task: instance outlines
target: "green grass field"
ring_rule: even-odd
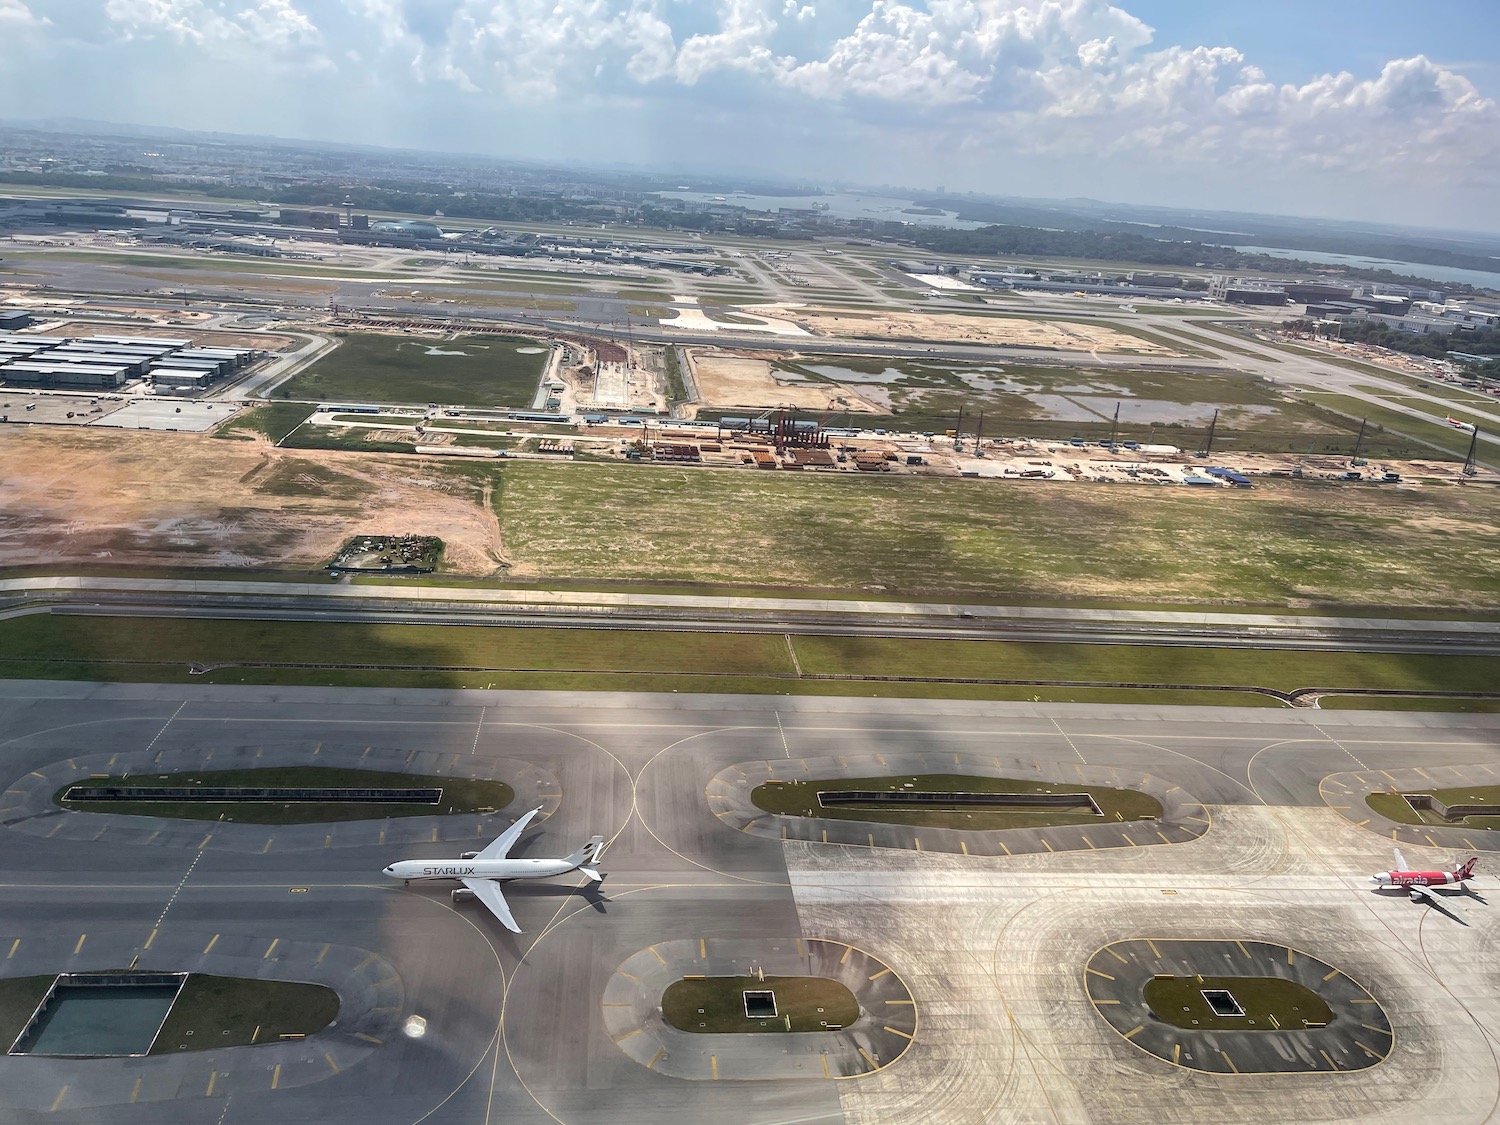
[[[340,1002],[336,991],[318,984],[217,976],[194,973],[189,976],[156,1039],[151,1054],[158,1055],[275,1042],[283,1035],[310,1035],[323,1029],[336,1018]]]
[[[0,979],[0,1044],[8,1049],[20,1034],[28,1020],[47,993],[55,979],[55,974]]]
[[[1152,702],[1191,705],[1282,706],[1267,695],[1209,690],[1209,685],[1249,685],[1286,690],[1303,687],[1409,690],[1490,690],[1500,676],[1500,658],[1101,645],[802,637],[792,639],[805,676],[799,678],[784,636],[543,629],[31,615],[0,622],[0,677],[134,682],[190,682],[587,690],[680,691],[1091,702]],[[964,683],[964,679],[1070,681],[1080,686]],[[1186,689],[1111,686],[1124,682],[1146,685],[1187,684]],[[1380,697],[1359,697],[1361,708],[1387,705]],[[210,668],[202,675],[189,674],[193,662]],[[328,667],[304,667],[311,654]],[[917,676],[930,681],[868,678]]]
[[[702,582],[938,596],[975,594],[1024,598],[1114,598],[1226,604],[1416,606],[1494,609],[1500,598],[1500,490],[1485,487],[1400,489],[1384,486],[1264,480],[1252,490],[1089,488],[1071,484],[996,485],[990,482],[926,478],[810,477],[789,473],[693,472],[663,467],[581,464],[567,468],[519,463],[489,467],[508,550],[537,577]]]
[[[700,1034],[814,1032],[850,1026],[859,1017],[859,1002],[845,985],[829,978],[809,976],[744,976],[677,980],[662,995],[661,1011],[665,1022],[680,1030]],[[753,1019],[746,1017],[743,996],[744,991],[768,991],[774,993],[777,1018]]]
[[[78,811],[274,825],[337,822],[405,816],[429,816],[504,810],[515,798],[514,790],[505,783],[450,776],[415,775],[386,771],[317,767],[277,767],[269,768],[91,778],[61,787],[53,797],[56,805]],[[83,802],[63,800],[64,794],[75,786],[94,788],[119,785],[148,786],[183,786],[417,788],[442,788],[442,797],[437,805],[330,802],[279,804],[271,802]]]
[[[1271,976],[1235,977],[1184,976],[1153,978],[1144,985],[1144,999],[1156,1017],[1175,1027],[1196,1031],[1257,1031],[1270,1032],[1305,1029],[1305,1024],[1327,1024],[1333,1017],[1332,1009],[1314,992],[1298,982]],[[1227,990],[1245,1013],[1239,1016],[1221,1016],[1215,1013],[1201,993],[1205,990]]]
[[[1163,808],[1158,800],[1136,790],[979,776],[936,774],[824,779],[765,783],[752,790],[751,801],[760,809],[777,814],[980,831],[1025,827],[1029,828],[1159,818]],[[1043,806],[1000,808],[819,804],[818,792],[861,790],[896,792],[908,788],[921,792],[1011,794],[1088,794],[1104,816],[1071,808],[1050,808]]]
[[[1493,813],[1478,813],[1449,820],[1430,809],[1415,809],[1402,794],[1387,792],[1370,794],[1366,799],[1367,806],[1388,819],[1404,824],[1462,828],[1486,831],[1500,829],[1500,816]],[[1500,786],[1490,785],[1412,791],[1428,793],[1447,807],[1456,804],[1500,806]]]
[[[547,360],[547,353],[521,353],[516,349],[543,347],[537,340],[521,336],[471,335],[442,340],[359,333],[340,334],[340,345],[278,387],[273,394],[282,399],[406,404],[434,402],[492,408],[523,408],[530,405]]]
[[[311,415],[312,407],[302,403],[272,403],[254,407],[236,414],[215,430],[214,437],[228,439],[244,439],[259,436],[266,437],[274,443],[279,443]]]

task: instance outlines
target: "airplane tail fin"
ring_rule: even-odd
[[[1475,856],[1468,859],[1459,869],[1457,873],[1459,879],[1464,880],[1472,878],[1477,864],[1478,857]]]
[[[592,836],[589,841],[567,858],[574,867],[582,870],[595,881],[603,880],[595,867],[604,850],[603,836]]]

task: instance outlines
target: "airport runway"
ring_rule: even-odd
[[[1057,1121],[1483,1120],[1500,1095],[1500,1070],[1486,1044],[1500,1026],[1500,965],[1490,907],[1468,900],[1462,922],[1361,887],[1363,875],[1389,865],[1389,840],[1328,807],[1318,785],[1328,775],[1500,764],[1500,717],[808,698],[104,685],[20,681],[0,683],[0,976],[140,964],[324,981],[341,990],[347,1017],[307,1041],[120,1062],[0,1058],[0,1117],[9,1122],[418,1123],[702,1123]],[[132,818],[56,811],[38,823],[11,794],[35,770],[90,770],[101,755],[256,753],[282,764],[369,747],[470,767],[498,758],[528,762],[558,779],[562,797],[525,854],[565,854],[594,831],[612,840],[598,901],[563,879],[508,889],[521,937],[434,889],[404,889],[377,876],[395,858],[450,855],[456,843],[386,845],[278,831],[259,854],[180,830],[139,847]],[[1061,767],[1150,772],[1204,805],[1213,825],[1191,842],[1081,849],[1076,840],[1027,855],[985,857],[786,841],[735,831],[714,815],[704,788],[721,771],[817,757],[898,752],[961,768],[1002,755]],[[661,1073],[603,1017],[606,989],[624,964],[660,943],[814,939],[850,943],[891,967],[916,1001],[915,1034],[904,1054],[862,1076],[757,1081],[686,1077]],[[1100,945],[1132,937],[1237,935],[1294,946],[1349,972],[1379,999],[1396,1029],[1388,1059],[1358,1075],[1189,1074],[1132,1046],[1091,1008],[1082,968]],[[414,1012],[429,1021],[422,1040],[402,1036],[398,1022]],[[1436,865],[1452,853],[1406,845],[1413,862]],[[716,1039],[704,1053],[753,1049]]]

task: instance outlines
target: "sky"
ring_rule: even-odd
[[[558,0],[0,0],[0,115],[10,118],[74,117],[597,165],[617,162],[663,170],[729,171],[764,179],[858,184],[1308,215],[1500,231],[1500,0],[1366,0],[1357,6],[1306,0]]]

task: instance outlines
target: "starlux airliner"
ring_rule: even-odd
[[[384,868],[382,874],[405,881],[459,881],[465,888],[452,891],[454,903],[477,898],[510,931],[521,933],[502,894],[499,883],[504,880],[545,878],[580,870],[594,884],[604,880],[596,865],[604,850],[603,837],[596,835],[575,852],[565,858],[508,858],[509,853],[531,820],[542,810],[538,807],[525,814],[500,836],[481,851],[465,853],[457,860],[401,860]]]

